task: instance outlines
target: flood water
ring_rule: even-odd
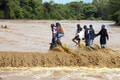
[[[2,80],[120,80],[120,69],[114,68],[115,69],[101,68],[91,68],[81,67],[83,68],[75,67],[77,68],[73,67],[61,67],[63,68],[58,67],[56,68],[36,68],[28,69],[30,68],[26,69],[6,69],[6,70],[4,69],[0,71],[0,75],[2,78]]]
[[[90,25],[91,23],[94,27],[96,33],[100,32],[101,26],[102,25],[104,24],[108,30],[108,32],[110,37],[110,41],[108,41],[108,47],[109,47],[115,50],[120,50],[120,37],[119,39],[120,33],[120,28],[115,26],[110,26],[114,24],[114,22],[110,21],[48,21],[30,20],[25,20],[27,21],[21,20],[0,20],[0,25],[7,25],[8,27],[7,29],[1,28],[0,29],[0,51],[8,51],[27,52],[48,52],[49,48],[49,44],[51,41],[51,32],[50,25],[51,23],[60,22],[65,32],[65,36],[62,39],[62,43],[69,45],[71,48],[75,48],[75,44],[72,41],[72,39],[75,35],[76,30],[76,26],[79,22],[83,28],[84,25]],[[4,68],[0,68],[0,75],[1,79],[0,80],[120,80],[120,68],[99,68],[89,67],[91,68],[83,67],[62,67],[44,68],[37,67],[35,68],[13,68],[8,67]],[[100,37],[96,38],[94,43],[99,44],[99,38]]]
[[[102,25],[104,24],[108,30],[109,36],[110,36],[110,40],[108,42],[108,47],[112,47],[110,48],[119,50],[120,48],[120,37],[119,39],[120,32],[120,28],[115,26],[109,26],[114,24],[114,22],[110,21],[54,21],[46,20],[48,21],[40,20],[0,20],[0,25],[7,25],[8,27],[7,29],[1,28],[0,29],[0,51],[10,51],[27,52],[48,52],[49,48],[49,43],[51,43],[51,31],[50,24],[57,22],[60,22],[64,30],[65,34],[65,35],[61,40],[63,44],[66,44],[73,48],[76,48],[74,42],[73,44],[72,40],[75,36],[76,30],[76,26],[78,23],[82,25],[80,26],[83,27],[85,25],[89,26],[91,24],[93,25],[96,33],[98,33],[100,30]],[[97,37],[93,42],[99,45],[99,37]],[[84,41],[81,42],[84,43]]]

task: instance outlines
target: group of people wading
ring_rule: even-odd
[[[77,24],[77,28],[75,36],[72,40],[77,46],[80,46],[80,41],[83,40],[85,41],[85,45],[88,47],[93,48],[91,49],[95,49],[93,46],[93,44],[95,37],[100,36],[100,42],[101,48],[105,48],[106,46],[106,41],[109,40],[109,35],[108,37],[107,28],[106,30],[105,25],[102,25],[101,28],[100,32],[97,34],[95,34],[95,32],[93,28],[93,25],[90,25],[88,29],[87,25],[84,25],[83,29],[80,25],[81,24]],[[50,48],[51,49],[56,48],[54,47],[59,46],[63,47],[61,41],[61,37],[65,36],[64,35],[64,33],[63,28],[62,28],[60,23],[55,23],[57,24],[51,24],[52,36],[52,42]]]

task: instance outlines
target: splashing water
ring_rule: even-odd
[[[119,51],[115,51],[111,49],[108,48],[104,49],[99,49],[93,50],[89,48],[82,45],[80,46],[82,47],[77,50],[74,50],[68,47],[69,46],[64,46],[63,48],[59,47],[55,48],[53,51],[49,51],[51,52],[44,54],[46,53],[29,53],[13,52],[0,52],[0,67],[9,67],[7,66],[12,67],[37,67],[35,66],[44,67],[54,67],[67,66],[67,67],[71,66],[76,67],[76,66],[83,67],[81,66],[87,67],[94,66],[101,67],[118,68],[120,67],[120,55]]]
[[[38,67],[40,68],[30,68],[22,69],[24,68],[18,69],[19,68],[15,69],[17,68],[7,69],[1,69],[0,73],[0,77],[1,76],[3,80],[120,80],[120,69],[116,68],[111,69],[105,68],[95,68],[79,67],[63,67],[47,68],[42,68]]]
[[[95,45],[96,46],[96,50],[93,50],[83,45],[82,44],[78,50],[74,50],[65,45],[63,48],[59,47],[57,47],[48,53],[45,54],[41,53],[27,53],[9,52],[0,52],[0,62],[1,60],[0,67],[0,76],[2,79],[3,80],[120,80],[120,55],[119,51],[115,51],[109,48],[104,49],[100,49],[99,46]],[[33,67],[37,67],[37,68],[32,68]],[[21,68],[23,67],[25,67],[27,68]],[[30,67],[31,68],[28,68],[26,67]],[[40,66],[38,67],[36,66]],[[2,68],[3,67],[5,68]],[[15,67],[17,68],[14,68]]]

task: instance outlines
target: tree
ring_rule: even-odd
[[[4,18],[4,9],[3,4],[4,6],[3,1],[4,0],[1,0],[0,3],[0,18]]]
[[[52,5],[50,3],[46,2],[43,4],[44,8],[44,18],[46,19],[50,19],[50,13],[52,10]]]
[[[83,11],[84,9],[84,16],[85,18],[83,19],[89,19],[93,18],[95,14],[97,11],[97,9],[94,5],[90,4],[84,4]]]
[[[2,0],[4,10],[4,14],[5,18],[9,19],[13,18],[11,19],[15,19],[17,17],[15,16],[20,16],[21,10],[20,6],[19,5],[19,0]]]
[[[40,0],[20,0],[20,6],[23,10],[24,19],[25,18],[30,19],[41,19],[44,17],[42,15],[44,14],[43,11],[42,1]]]
[[[83,2],[82,1],[80,2],[72,2],[67,4],[67,8],[69,9],[69,13],[68,14],[70,18],[71,19],[75,19],[79,20],[83,18]]]
[[[99,17],[97,18],[101,17],[103,19],[110,19],[108,18],[109,12],[109,0],[93,0],[92,4],[96,6],[97,10],[97,14],[96,12],[95,17]]]
[[[120,1],[118,0],[110,0],[110,6],[109,4],[111,15],[112,15],[112,19],[115,20],[118,25],[120,25]]]
[[[65,4],[58,4],[54,3],[54,1],[52,0],[49,2],[42,3],[42,0],[0,0],[0,18],[13,19],[55,19],[59,20],[68,19],[76,20],[87,19],[95,19],[99,18],[104,19],[110,19],[108,18],[109,16],[109,0],[93,0],[93,2],[91,3],[83,3],[82,1],[78,2],[72,2]],[[110,1],[111,7],[113,6],[113,8],[111,8],[112,11],[114,11],[110,13],[114,13],[113,12],[119,9],[115,8],[119,6],[116,5],[120,5],[117,3],[120,3],[120,2],[118,2],[116,3],[117,0],[112,0]],[[114,21],[115,19],[118,23],[118,19],[116,19],[116,15],[117,17],[119,14],[119,12],[115,12],[117,13],[113,16],[111,17],[114,17]]]

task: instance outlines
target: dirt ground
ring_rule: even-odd
[[[119,39],[120,33],[120,28],[115,26],[109,26],[114,24],[114,22],[110,21],[61,21],[37,20],[0,20],[0,25],[6,26],[9,28],[1,28],[0,26],[0,51],[9,51],[26,52],[48,52],[49,48],[49,44],[51,41],[51,31],[50,24],[57,22],[60,22],[65,32],[65,36],[62,39],[62,43],[65,44],[69,45],[72,48],[76,48],[75,44],[72,41],[72,39],[75,35],[76,30],[76,26],[78,23],[81,24],[82,28],[84,25],[88,25],[88,27],[91,23],[93,25],[96,32],[97,34],[100,31],[101,27],[101,25],[105,24],[107,28],[109,33],[110,39],[108,42],[108,46],[112,48],[113,49],[119,50],[120,48],[120,37]],[[94,43],[99,44],[99,37],[95,39]]]

